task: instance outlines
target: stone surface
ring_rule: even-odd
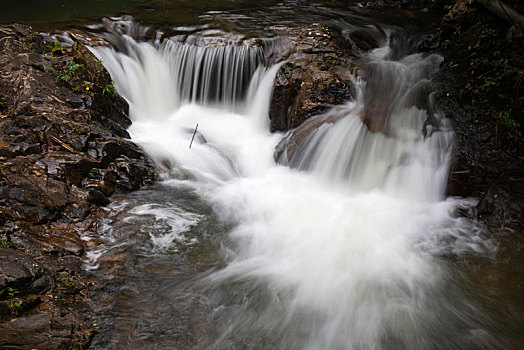
[[[323,25],[315,25],[308,28],[291,28],[283,27],[282,32],[285,37],[284,41],[283,56],[288,58],[276,74],[273,95],[270,108],[270,128],[272,132],[279,131],[286,131],[298,127],[307,119],[325,111],[331,106],[341,104],[354,97],[354,85],[352,79],[352,75],[356,69],[355,59],[349,52],[347,44],[341,36],[334,33]]]
[[[0,334],[4,334],[2,338],[2,349],[68,349],[79,348],[84,344],[88,344],[86,330],[90,327],[84,323],[84,316],[71,312],[65,312],[63,313],[40,313],[28,316],[16,318],[4,323],[0,323]]]
[[[82,269],[85,248],[82,236],[93,231],[101,214],[99,207],[110,202],[107,197],[118,191],[134,190],[151,181],[155,174],[152,164],[140,148],[124,138],[129,136],[126,131],[131,122],[127,116],[127,103],[113,92],[110,75],[84,44],[90,41],[76,32],[78,39],[72,46],[65,46],[52,52],[46,39],[23,25],[0,26],[0,228],[2,243],[0,247],[0,335],[0,349],[61,349],[86,347],[95,329],[87,320],[92,312],[87,294],[89,282]]]
[[[440,37],[442,50],[445,58],[440,75],[441,88],[441,105],[452,122],[456,135],[456,150],[453,155],[451,172],[449,182],[449,191],[451,195],[476,197],[480,200],[475,214],[492,228],[508,226],[523,234],[522,215],[524,208],[524,180],[523,135],[524,122],[523,115],[524,98],[517,87],[521,84],[524,71],[524,47],[521,41],[506,38],[508,27],[489,12],[466,0],[459,0],[442,19]]]
[[[0,290],[5,290],[0,296],[0,300],[8,297],[8,292],[6,292],[9,288],[17,290],[16,295],[20,295],[23,293],[43,293],[53,287],[53,280],[49,278],[49,274],[42,265],[38,263],[27,254],[4,247],[0,247]]]
[[[300,149],[306,140],[314,134],[322,125],[334,123],[344,115],[330,114],[328,115],[322,115],[308,119],[292,132],[287,134],[279,143],[276,148],[274,155],[274,158],[278,163],[286,165],[292,165],[288,163],[293,157],[296,151]]]

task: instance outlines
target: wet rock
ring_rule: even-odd
[[[119,188],[130,191],[138,189],[141,185],[141,182],[136,179],[152,178],[151,163],[146,158],[142,159],[131,159],[124,155],[123,155],[115,160],[115,170],[117,175],[116,184]]]
[[[96,190],[90,190],[89,193],[88,198],[87,198],[89,202],[99,206],[104,206],[110,203],[109,202],[108,198],[101,192]]]
[[[84,252],[84,248],[83,243],[80,237],[81,232],[81,227],[67,224],[68,223],[53,223],[43,225],[23,225],[20,230],[12,234],[12,240],[17,245],[33,253],[40,253],[39,259],[47,263],[47,257],[68,256],[81,256]],[[50,271],[55,268],[49,267]],[[54,266],[57,262],[53,262]]]
[[[508,26],[473,2],[465,0],[457,1],[447,14],[443,17],[440,28],[441,50],[445,58],[439,78],[442,87],[441,104],[447,117],[452,121],[456,137],[456,149],[453,155],[449,183],[449,194],[457,196],[470,196],[480,199],[476,209],[476,216],[495,232],[504,227],[510,227],[516,234],[508,236],[508,241],[517,241],[522,234],[522,218],[524,198],[522,187],[524,180],[524,159],[522,155],[522,114],[524,98],[515,94],[515,87],[520,84],[520,75],[509,72],[524,72],[522,43],[506,39]],[[522,265],[518,259],[512,257],[506,261],[508,265]],[[516,249],[516,245],[507,244],[508,250]],[[518,252],[514,251],[508,255],[518,256]]]
[[[480,199],[476,207],[477,215],[482,218],[484,216],[489,215],[490,222],[496,222],[501,226],[518,226],[522,221],[522,214],[524,211],[524,206],[522,201],[515,201],[514,196],[510,195],[504,187],[500,186],[491,186]]]
[[[439,33],[435,31],[434,33],[430,33],[423,35],[419,43],[419,51],[424,52],[432,52],[438,49],[440,45]]]
[[[80,222],[87,218],[87,217],[93,209],[93,208],[90,204],[83,201],[77,201],[79,202],[68,203],[68,204],[62,214],[60,221],[68,223],[75,223]],[[87,194],[86,198],[89,196]]]
[[[309,28],[283,28],[284,33],[288,36],[288,42],[284,43],[287,59],[277,73],[274,85],[274,90],[270,108],[270,128],[272,132],[279,131],[286,131],[297,127],[308,118],[326,111],[331,106],[340,104],[354,97],[354,87],[352,75],[355,70],[354,57],[350,55],[344,46],[343,39],[322,25],[315,25]]]
[[[43,348],[48,349],[87,346],[94,329],[87,321],[91,311],[87,295],[88,281],[81,267],[86,254],[82,237],[85,233],[93,234],[102,211],[97,208],[108,203],[108,197],[116,191],[134,190],[153,179],[155,175],[152,164],[142,150],[124,137],[129,137],[126,131],[131,122],[127,116],[128,106],[122,98],[115,94],[109,74],[82,41],[52,53],[45,51],[50,42],[26,25],[0,26],[0,227],[10,248],[0,247],[0,289],[17,288],[13,295],[0,298],[0,348]]]
[[[109,141],[98,142],[96,146],[98,155],[101,159],[104,164],[108,164],[110,160],[113,161],[117,158],[121,156],[125,156],[131,158],[136,159],[144,155],[140,148],[131,142],[127,140],[110,139]]]
[[[33,162],[38,158],[30,157],[17,157],[9,161],[4,162],[0,165],[5,184],[0,191],[3,195],[3,203],[8,206],[11,211],[15,212],[18,217],[21,217],[28,221],[39,223],[47,222],[57,218],[60,214],[68,200],[69,187],[66,183],[47,177],[41,168]]]
[[[4,290],[0,298],[7,298],[7,292],[4,291],[9,288],[16,290],[16,295],[23,295],[29,293],[43,293],[52,288],[54,284],[48,273],[41,264],[38,263],[28,255],[15,249],[0,247],[0,290]]]
[[[0,323],[0,343],[4,349],[60,349],[77,348],[88,343],[82,337],[82,329],[86,329],[89,327],[83,323],[83,318],[79,315],[72,312],[67,312],[63,313],[43,313],[16,318],[8,322]],[[76,339],[74,335],[78,335]]]

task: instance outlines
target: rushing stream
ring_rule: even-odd
[[[112,75],[118,93],[129,102],[132,125],[129,130],[132,140],[145,149],[163,173],[163,180],[150,188],[116,200],[108,209],[109,218],[100,232],[105,244],[91,253],[85,267],[97,274],[104,257],[119,251],[126,257],[118,278],[97,297],[107,302],[98,322],[101,329],[91,348],[212,349],[460,349],[505,348],[510,344],[491,314],[467,295],[455,264],[466,257],[491,257],[497,247],[483,235],[483,226],[458,214],[474,205],[473,200],[445,197],[454,134],[448,122],[433,103],[433,79],[443,59],[436,54],[418,54],[405,27],[384,24],[378,32],[371,19],[349,13],[355,21],[345,23],[332,9],[324,8],[325,22],[342,31],[358,28],[379,44],[361,54],[364,77],[355,77],[356,97],[322,116],[337,115],[336,122],[320,125],[291,156],[284,152],[277,164],[274,158],[275,148],[287,135],[270,133],[268,114],[274,78],[281,63],[265,66],[279,43],[278,38],[265,38],[265,46],[236,45],[237,34],[231,33],[231,43],[201,46],[165,39],[150,40],[116,31],[105,34],[115,46],[92,48]],[[377,100],[386,105],[384,116],[388,132],[370,132],[361,120],[362,112]],[[307,13],[299,21],[319,20],[321,15]],[[137,24],[124,22],[123,29],[140,28]],[[270,11],[259,23],[271,22]],[[189,145],[198,123],[194,141]]]

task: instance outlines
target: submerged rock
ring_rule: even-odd
[[[84,347],[89,343],[95,327],[87,321],[92,312],[87,295],[88,281],[81,268],[85,252],[84,234],[94,230],[100,213],[98,207],[108,203],[108,197],[116,191],[133,191],[154,178],[153,165],[141,149],[123,137],[128,137],[126,130],[131,123],[127,115],[127,103],[115,93],[109,73],[80,40],[67,47],[52,43],[25,25],[0,26],[0,228],[2,243],[0,254],[0,316],[5,322],[0,324],[0,348],[59,348]]]
[[[318,132],[322,126],[336,123],[344,115],[333,113],[310,118],[292,132],[286,135],[286,137],[281,140],[277,146],[274,155],[274,160],[280,163],[293,166],[289,163],[294,157],[295,153],[300,150],[306,142]]]

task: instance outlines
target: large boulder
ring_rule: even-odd
[[[307,28],[274,28],[281,30],[284,37],[283,50],[282,55],[287,58],[276,75],[273,95],[270,108],[270,128],[272,132],[279,131],[286,131],[298,127],[307,119],[323,112],[332,106],[341,104],[353,98],[355,90],[353,79],[353,74],[356,69],[355,60],[343,38],[323,25],[318,24]]]

